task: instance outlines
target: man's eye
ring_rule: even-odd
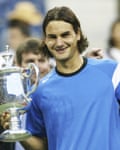
[[[27,63],[34,63],[34,60],[28,60]]]
[[[69,37],[69,35],[67,34],[62,36],[64,38]]]
[[[62,37],[66,37],[70,36],[70,33],[68,32],[65,33],[64,34],[63,32]]]
[[[39,60],[39,62],[46,62],[44,61],[46,60],[43,59]]]

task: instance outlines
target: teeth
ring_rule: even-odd
[[[63,51],[65,49],[55,49],[58,51]]]

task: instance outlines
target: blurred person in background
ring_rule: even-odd
[[[11,14],[14,10],[18,10],[18,7],[21,8],[22,8],[22,10],[19,9],[20,10],[19,13],[21,11],[21,16],[26,14],[26,16],[30,17],[31,13],[29,10],[31,10],[32,11],[32,16],[36,14],[37,17],[34,18],[40,18],[38,17],[45,16],[44,15],[46,11],[46,2],[42,0],[21,0],[23,1],[15,0],[0,0],[0,36],[1,34],[0,39],[0,51],[4,51],[5,43],[6,45],[7,33],[7,24],[9,19],[9,15],[11,15]],[[31,30],[33,35],[38,37],[41,36],[42,32],[41,31],[41,23],[38,23],[34,25],[31,25]],[[35,19],[33,18],[32,18],[33,20]],[[30,15],[27,14],[29,14],[30,12]],[[26,13],[23,13],[24,12]]]
[[[42,48],[43,44],[42,46],[42,40],[41,40],[37,38],[31,38],[33,37],[29,38],[19,45],[16,51],[16,62],[18,66],[22,67],[26,67],[28,64],[29,63],[35,63],[38,67],[40,71],[40,78],[41,78],[47,74],[51,69],[53,67],[50,62],[50,57],[48,53],[47,52],[45,53],[42,52],[43,46]]]
[[[115,20],[112,25],[110,31],[110,36],[108,41],[108,45],[106,53],[107,57],[108,57],[117,61],[120,62],[120,18],[119,18]]]
[[[18,46],[25,40],[30,37],[31,34],[29,24],[26,22],[22,21],[18,19],[12,19],[8,21],[8,44],[12,50],[14,52],[15,52]]]
[[[33,2],[27,1],[24,1],[16,3],[16,5],[15,5],[13,10],[11,11],[10,12],[7,17],[9,22],[9,20],[17,19],[21,21],[26,22],[28,24],[29,24],[31,31],[32,35],[38,37],[42,36],[41,35],[40,29],[43,18],[44,15],[40,12],[40,9],[39,11],[37,7]],[[31,29],[35,28],[33,29],[37,28],[37,31],[35,32],[36,31]],[[39,0],[39,6],[41,2]]]
[[[34,4],[30,2],[27,1],[17,2],[13,10],[9,13],[8,17],[7,26],[8,30],[7,35],[7,44],[9,44],[11,50],[15,53],[16,50],[19,45],[20,44],[27,39],[27,38],[36,36],[34,33],[33,35],[32,28],[30,27],[36,26],[41,24],[42,18],[43,17],[38,11]],[[39,33],[39,37],[40,36],[40,32],[39,31],[37,34]]]

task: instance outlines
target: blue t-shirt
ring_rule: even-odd
[[[71,74],[62,74],[55,69],[52,70],[46,77],[42,79],[36,91],[33,95],[31,104],[30,109],[27,114],[27,129],[30,130],[33,135],[41,137],[47,137],[48,141],[48,149],[51,150],[120,150],[120,125],[119,106],[118,101],[120,98],[120,86],[119,82],[120,80],[120,65],[115,62],[110,60],[106,60],[86,59],[86,62],[82,68],[76,72]]]

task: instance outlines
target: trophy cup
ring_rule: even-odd
[[[30,96],[36,89],[39,81],[39,70],[35,64],[31,63],[30,63],[26,69],[16,66],[13,65],[14,55],[9,50],[7,45],[6,47],[6,51],[0,54],[4,60],[4,65],[0,67],[0,111],[1,115],[3,112],[9,112],[10,116],[10,126],[8,130],[3,131],[0,135],[0,141],[6,142],[10,142],[19,141],[23,140],[31,136],[31,133],[28,131],[24,129],[22,129],[21,124],[21,120],[20,118],[21,114],[25,113],[27,104],[31,101]],[[36,77],[35,81],[31,87],[26,93],[24,90],[24,85],[25,81],[29,81],[31,80],[32,73],[33,71],[36,75]],[[25,87],[26,85],[27,87],[27,82],[26,83]]]

